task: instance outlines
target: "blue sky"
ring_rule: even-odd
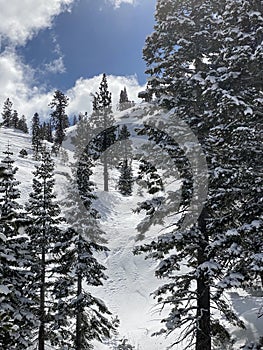
[[[90,78],[103,72],[114,75],[132,75],[137,74],[139,83],[145,83],[145,64],[142,58],[142,51],[146,35],[151,33],[153,25],[153,15],[155,4],[154,0],[144,1],[135,6],[123,2],[119,8],[114,8],[111,4],[101,0],[81,0],[72,7],[71,12],[62,13],[55,20],[52,28],[42,31],[24,47],[19,50],[20,54],[36,69],[59,57],[63,56],[63,61],[65,72],[60,74],[53,74],[39,75],[40,80],[62,89],[67,89],[74,84],[75,80],[80,77]]]
[[[118,94],[124,83],[131,95],[131,99],[136,99],[138,91],[142,89],[146,81],[145,70],[145,63],[142,58],[142,51],[146,36],[152,32],[154,21],[155,0],[29,0],[25,3],[18,0],[7,1],[0,0],[1,9],[0,18],[0,107],[8,96],[14,103],[14,107],[29,118],[38,107],[43,114],[47,113],[46,105],[55,89],[60,89],[70,97],[72,113],[90,109],[82,104],[90,93],[97,89],[102,73],[105,72],[109,77],[109,85],[114,95]]]

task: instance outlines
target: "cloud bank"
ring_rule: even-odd
[[[13,51],[7,51],[0,56],[0,109],[1,111],[5,100],[9,97],[13,104],[13,109],[17,110],[20,116],[24,114],[29,122],[35,112],[39,113],[40,117],[44,119],[50,116],[50,109],[48,105],[51,102],[54,90],[46,92],[44,89],[33,84],[34,80],[34,72],[30,66],[25,65]],[[71,89],[63,91],[69,98],[69,105],[66,112],[71,115],[87,112],[90,113],[92,109],[92,98],[91,93],[95,93],[98,89],[102,78],[102,74],[89,79],[79,78]],[[138,83],[136,76],[115,76],[109,75],[107,77],[109,89],[112,94],[112,98],[113,108],[118,102],[120,92],[125,86],[130,100],[138,102],[138,92],[145,88]]]

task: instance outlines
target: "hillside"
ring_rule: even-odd
[[[105,232],[108,243],[109,253],[98,257],[107,268],[108,279],[102,287],[93,288],[93,293],[104,300],[113,314],[118,316],[120,320],[120,336],[128,339],[131,344],[135,346],[136,350],[161,350],[168,346],[176,336],[175,332],[167,339],[160,337],[151,337],[152,333],[161,327],[160,322],[161,316],[155,302],[151,296],[152,292],[162,283],[154,277],[156,262],[149,260],[145,260],[143,256],[133,256],[133,248],[138,244],[136,226],[144,217],[144,213],[138,214],[133,212],[137,204],[143,198],[138,187],[134,187],[133,195],[129,197],[124,197],[117,191],[115,186],[118,175],[117,171],[111,172],[110,193],[102,192],[102,181],[101,168],[97,166],[94,179],[98,186],[96,193],[98,198],[95,204],[101,215],[101,225]],[[25,202],[31,189],[32,172],[35,162],[32,158],[30,136],[10,129],[0,128],[0,159],[1,159],[8,143],[14,155],[15,164],[18,168],[17,177],[21,184],[21,201]],[[246,339],[252,341],[256,339],[263,327],[263,317],[259,317],[259,312],[261,300],[260,296],[251,296],[235,289],[229,296],[236,310],[245,322],[247,330],[232,329],[231,331],[238,341],[235,349],[239,349]],[[67,149],[69,156],[69,161],[65,165],[61,160],[56,160],[56,190],[59,202],[62,203],[68,178],[62,174],[69,172],[73,149],[69,139],[74,133],[74,126],[68,130],[68,137],[64,145]],[[118,122],[137,125],[138,119],[134,118],[138,114],[138,110],[132,110],[128,116],[126,112],[118,113]],[[161,227],[156,226],[147,239],[154,237],[160,232]],[[24,158],[19,157],[19,151],[23,148],[28,151],[28,157]],[[105,345],[96,344],[95,350],[110,349]],[[182,349],[179,345],[173,349]],[[143,141],[138,139],[138,145]]]

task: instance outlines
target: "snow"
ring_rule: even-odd
[[[132,197],[123,197],[116,191],[114,183],[118,175],[117,171],[111,174],[110,193],[102,192],[102,176],[97,166],[94,180],[98,183],[96,207],[101,214],[101,225],[106,234],[110,251],[102,253],[98,258],[107,268],[106,273],[108,277],[103,286],[91,289],[95,296],[103,300],[114,316],[118,316],[120,320],[120,338],[125,337],[138,350],[163,350],[174,341],[179,332],[175,331],[167,338],[160,336],[152,338],[151,334],[161,328],[161,315],[151,294],[165,281],[158,280],[155,276],[155,270],[159,264],[149,259],[145,261],[144,256],[133,255],[133,250],[138,243],[136,241],[138,233],[136,227],[141,221],[144,214],[131,211],[143,200],[136,188]],[[15,165],[18,167],[17,178],[21,183],[20,189],[22,197],[21,204],[26,201],[31,190],[32,173],[35,162],[32,158],[31,143],[30,136],[11,129],[2,128],[0,130],[0,160],[4,158],[4,152],[9,141],[11,150],[14,154]],[[247,340],[254,341],[263,329],[263,317],[259,317],[259,313],[262,302],[260,297],[248,295],[242,295],[240,290],[236,290],[229,294],[237,313],[241,316],[247,327],[246,331],[233,328],[229,331],[237,338],[236,350]],[[56,192],[58,196],[58,201],[62,202],[66,192],[67,175],[70,171],[68,166],[57,161],[56,178]],[[143,109],[146,104],[142,104],[141,109],[135,108],[130,110],[130,117],[127,122],[136,123],[136,117],[141,118],[145,115]],[[240,276],[232,274],[226,282],[238,287]],[[212,264],[205,263],[199,267],[212,273],[219,267]],[[151,232],[151,236],[145,239],[152,240],[160,231],[160,227],[156,227]],[[119,123],[126,123],[122,115],[128,115],[129,111],[119,112]],[[109,346],[96,343],[95,350],[108,350]],[[19,157],[19,152],[22,148],[26,149],[29,155],[25,158]],[[0,293],[8,294],[9,290],[6,286],[0,285]],[[70,141],[64,145],[68,148],[70,162],[72,158]],[[227,235],[237,235],[237,230],[228,230]],[[261,223],[255,221],[247,229],[256,227]],[[217,171],[219,176],[223,170],[218,167]],[[181,349],[180,345],[174,346],[174,350]],[[74,132],[74,126],[68,133]],[[257,258],[262,260],[262,255]]]
[[[4,285],[0,285],[0,294],[2,294],[6,295],[10,293],[10,291],[8,287]]]

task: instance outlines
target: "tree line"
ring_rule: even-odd
[[[2,350],[46,349],[50,346],[61,349],[70,349],[81,350],[93,348],[92,341],[108,342],[116,349],[134,349],[126,340],[118,340],[117,335],[118,319],[111,314],[104,302],[89,292],[87,286],[100,286],[106,278],[104,266],[96,260],[95,253],[107,252],[105,234],[98,224],[99,214],[92,204],[96,197],[94,193],[94,184],[90,179],[93,165],[91,158],[84,154],[78,164],[73,165],[73,174],[69,182],[68,194],[63,204],[64,208],[63,215],[54,192],[54,161],[46,148],[42,148],[40,157],[36,163],[32,184],[32,188],[27,201],[23,206],[19,204],[20,194],[19,183],[16,179],[17,169],[12,158],[13,154],[8,145],[0,165],[0,255],[1,259],[0,280],[0,345]],[[83,202],[85,207],[85,216],[82,211]]]

